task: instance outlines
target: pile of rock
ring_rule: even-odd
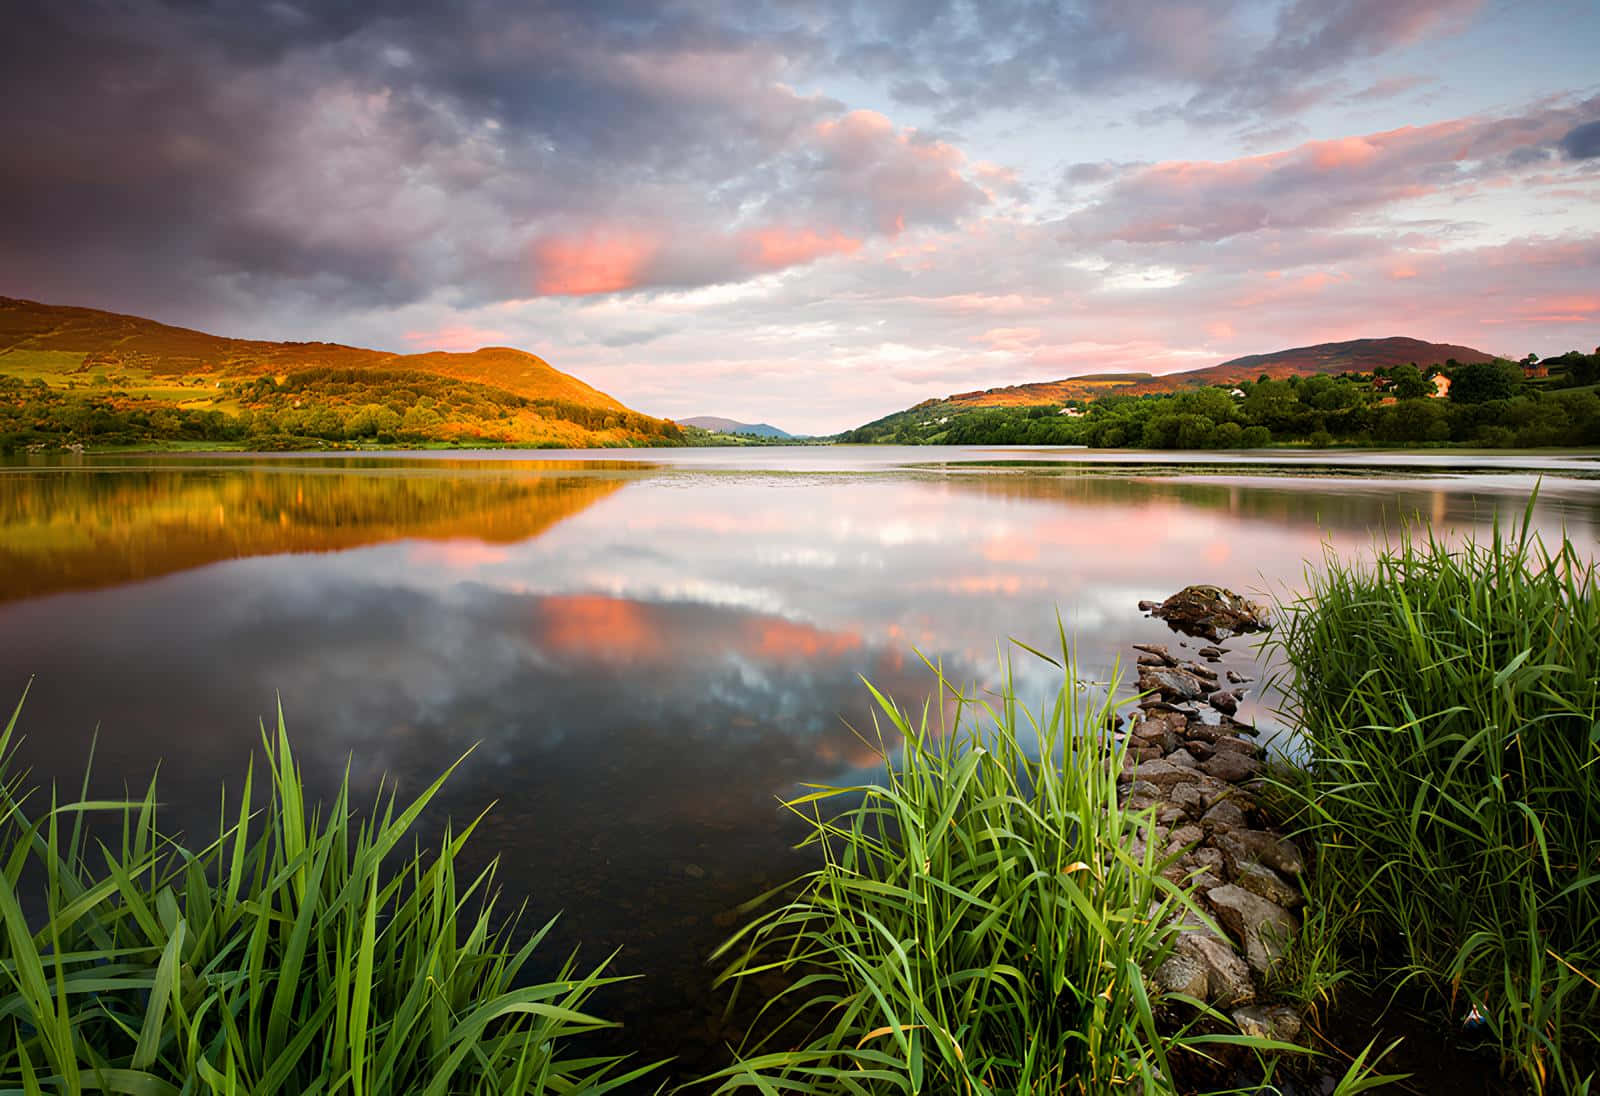
[[[1138,717],[1125,730],[1128,742],[1119,794],[1125,808],[1153,810],[1153,818],[1132,851],[1141,856],[1148,844],[1158,844],[1157,853],[1177,857],[1166,870],[1170,879],[1191,881],[1200,903],[1228,935],[1223,937],[1204,924],[1188,921],[1182,926],[1174,953],[1152,976],[1162,990],[1184,993],[1229,1010],[1241,1031],[1291,1041],[1300,1033],[1301,1016],[1291,1007],[1263,1003],[1262,984],[1300,926],[1296,912],[1304,903],[1298,881],[1306,866],[1299,848],[1272,828],[1259,803],[1264,751],[1248,738],[1256,729],[1234,719],[1250,679],[1220,664],[1228,649],[1216,646],[1201,648],[1190,661],[1159,644],[1136,644],[1141,699]],[[1226,639],[1223,628],[1208,638]]]

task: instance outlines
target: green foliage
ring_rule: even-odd
[[[1480,404],[1495,400],[1507,400],[1516,395],[1523,386],[1523,375],[1520,366],[1503,360],[1497,360],[1492,362],[1461,365],[1453,373],[1449,399],[1453,402],[1465,404]]]
[[[1455,379],[1448,400],[1432,398],[1435,381],[1414,366],[1402,365],[1371,375],[1312,376],[1242,382],[1235,388],[1211,387],[1143,397],[1105,396],[1088,404],[1084,414],[1070,414],[1061,406],[974,407],[950,402],[921,405],[843,434],[839,440],[853,443],[1079,445],[1101,448],[1190,449],[1260,448],[1269,445],[1463,445],[1484,447],[1600,446],[1600,398],[1577,382],[1600,377],[1600,358],[1573,353],[1545,361],[1551,372],[1548,385],[1525,384],[1520,367],[1506,362],[1450,366]]]
[[[824,866],[754,905],[757,914],[722,947],[722,981],[740,985],[778,970],[788,987],[764,1003],[761,1022],[782,1035],[748,1042],[737,1064],[712,1077],[718,1092],[899,1093],[1172,1092],[1179,1088],[1175,1062],[1226,1041],[1268,1049],[1239,1035],[1207,1036],[1191,1025],[1201,1005],[1189,998],[1160,997],[1144,977],[1171,948],[1175,916],[1197,914],[1189,891],[1161,877],[1166,862],[1136,838],[1152,817],[1120,809],[1115,791],[1122,750],[1104,730],[1111,702],[1089,704],[1069,667],[1054,700],[1034,714],[1019,707],[1008,670],[997,705],[965,699],[937,670],[938,698],[925,705],[919,721],[873,690],[883,717],[876,740],[885,765],[879,782],[862,787],[818,787],[787,805],[811,826],[809,841],[824,859]]]
[[[1383,551],[1370,566],[1351,565],[1332,555],[1273,637],[1293,668],[1289,693],[1309,767],[1308,779],[1283,783],[1319,851],[1310,902],[1327,928],[1328,962],[1348,962],[1388,987],[1409,984],[1431,996],[1445,1024],[1477,1006],[1511,1066],[1539,1091],[1574,1091],[1597,1064],[1593,1050],[1600,1045],[1600,641],[1600,591],[1594,571],[1569,540],[1552,553],[1530,537],[1523,531],[1453,548],[1434,538]]]
[[[456,877],[456,860],[476,823],[444,836],[436,850],[396,851],[445,778],[402,807],[391,791],[359,822],[348,805],[348,779],[325,816],[307,800],[281,724],[267,745],[269,803],[253,811],[251,772],[236,804],[222,803],[216,840],[194,851],[160,832],[155,786],[140,801],[55,803],[31,817],[21,776],[8,773],[15,713],[0,738],[0,1090],[28,1093],[95,1090],[175,1096],[180,1093],[604,1093],[649,1071],[622,1074],[618,1062],[573,1056],[565,1048],[567,1037],[607,1025],[583,1011],[588,996],[611,979],[566,965],[554,981],[522,986],[520,977],[545,931],[513,950],[494,914],[493,866],[471,880]],[[30,918],[23,910],[31,888],[43,890],[43,911]],[[90,839],[89,831],[109,831],[110,845]]]

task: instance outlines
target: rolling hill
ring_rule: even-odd
[[[795,437],[787,432],[766,423],[751,424],[716,416],[697,416],[677,420],[680,426],[690,426],[718,433],[751,435],[765,438],[786,439]]]
[[[1453,359],[1462,364],[1495,360],[1493,355],[1465,346],[1427,342],[1402,336],[1321,344],[1238,358],[1200,369],[1161,375],[1145,373],[1104,373],[956,394],[918,406],[950,405],[954,409],[1043,405],[1092,400],[1105,395],[1149,395],[1257,379],[1263,374],[1275,380],[1293,376],[1366,372],[1412,362],[1423,368]]]
[[[590,446],[670,443],[681,439],[675,424],[630,410],[619,401],[523,350],[493,346],[466,353],[436,352],[401,354],[321,342],[277,342],[227,338],[116,313],[0,297],[0,376],[45,386],[51,406],[88,401],[107,414],[138,417],[163,408],[189,413],[214,411],[237,419],[247,415],[244,437],[398,441],[473,441],[522,445]],[[327,414],[312,422],[312,411],[338,415],[344,425],[337,431]],[[355,434],[348,432],[348,419],[365,409]],[[123,434],[144,429],[130,419]]]

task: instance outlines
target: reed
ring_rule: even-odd
[[[934,667],[937,693],[916,718],[874,690],[879,713],[871,738],[884,760],[880,781],[864,786],[814,786],[787,806],[806,820],[822,866],[748,908],[749,921],[723,945],[721,983],[768,995],[758,1027],[732,1066],[708,1079],[716,1092],[1015,1094],[1178,1091],[1181,1057],[1208,1056],[1230,1043],[1265,1052],[1296,1049],[1230,1034],[1193,998],[1159,997],[1145,976],[1169,952],[1178,918],[1200,916],[1187,889],[1163,877],[1157,849],[1136,840],[1151,815],[1124,811],[1116,800],[1122,749],[1105,728],[1114,701],[1088,702],[1072,670],[1063,637],[1062,682],[1053,699],[1034,714],[1018,704],[1008,664],[998,698],[968,699]],[[1344,1092],[1359,1091],[1372,1070],[1365,1060],[1347,1077]],[[771,993],[767,983],[780,973],[786,988]]]
[[[266,736],[265,806],[253,810],[254,766],[233,803],[223,796],[215,840],[194,851],[162,833],[154,782],[139,800],[56,802],[33,813],[24,777],[12,767],[16,712],[0,737],[0,1091],[22,1093],[102,1091],[157,1096],[197,1093],[286,1093],[603,1093],[632,1083],[651,1070],[569,1052],[570,1037],[608,1024],[585,1011],[585,1001],[607,979],[600,968],[580,972],[571,958],[553,981],[523,986],[520,976],[550,925],[515,949],[495,912],[494,867],[460,878],[455,864],[477,821],[426,849],[401,846],[449,772],[409,803],[400,804],[391,785],[365,817],[351,809],[347,776],[326,812],[308,801],[279,716],[275,736]],[[23,896],[42,890],[42,912],[24,911]]]
[[[1273,639],[1291,666],[1286,689],[1307,765],[1306,774],[1281,784],[1317,850],[1310,905],[1321,913],[1320,965],[1347,964],[1378,986],[1419,988],[1450,1025],[1476,1007],[1510,1070],[1538,1091],[1578,1091],[1591,1085],[1600,1038],[1600,596],[1595,573],[1567,539],[1553,551],[1529,534],[1526,514],[1519,527],[1456,547],[1409,533],[1366,565],[1332,557],[1310,576],[1307,595],[1290,605]]]

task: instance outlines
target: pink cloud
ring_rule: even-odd
[[[742,239],[742,249],[753,266],[769,270],[804,264],[829,255],[850,253],[859,249],[862,243],[860,238],[848,236],[837,230],[821,232],[811,229],[774,228],[756,230],[745,234]]]
[[[401,336],[407,343],[424,350],[469,351],[492,345],[500,345],[512,341],[510,336],[503,330],[479,327],[469,324],[452,324],[429,330],[415,330],[406,332]]]
[[[617,232],[548,237],[537,242],[533,247],[536,293],[547,296],[580,296],[609,293],[633,288],[641,284],[647,266],[660,250],[660,242],[650,235]]]

